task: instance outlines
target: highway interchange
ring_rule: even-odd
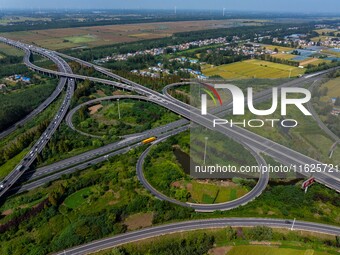
[[[321,163],[302,154],[294,151],[284,146],[278,144],[268,139],[259,136],[240,127],[220,126],[213,130],[217,131],[230,137],[238,142],[243,142],[259,152],[263,152],[280,162],[287,165],[304,165],[321,164]],[[72,60],[84,65],[93,67],[96,70],[110,77],[133,86],[133,90],[138,93],[142,92],[144,95],[155,98],[161,106],[165,107],[178,114],[194,122],[210,129],[212,129],[212,122],[216,117],[211,114],[204,116],[201,115],[199,110],[166,95],[155,92],[140,85],[118,76],[103,68],[73,57],[68,57]],[[335,169],[327,168],[327,172],[333,172],[332,174],[326,173],[316,173],[315,177],[317,181],[337,191],[340,191],[340,173],[337,173]],[[327,72],[320,72],[320,73],[309,75],[282,85],[279,87],[300,86],[308,82],[311,83],[318,79]],[[266,98],[270,97],[270,93],[268,96],[268,90],[260,93],[260,97]],[[310,173],[301,172],[307,177],[309,177]],[[68,56],[61,54],[58,54],[64,58]],[[98,82],[103,82],[103,80],[99,78]],[[109,82],[104,83],[109,84]]]
[[[41,152],[64,118],[68,110],[75,86],[75,83],[73,79],[68,79],[68,84],[66,94],[63,102],[55,116],[45,131],[27,154],[14,169],[10,174],[6,176],[2,183],[0,191],[0,199],[29,168],[36,159],[37,155]],[[57,64],[59,70],[66,73],[72,73],[71,69],[63,59],[59,58],[53,58],[49,55],[45,55]],[[23,49],[25,52],[24,62],[28,64],[31,53],[28,48],[23,46],[19,42],[14,42],[13,46]],[[4,42],[8,42],[2,38],[0,40]],[[59,85],[60,86],[64,85],[62,81]],[[51,98],[47,100],[51,104]],[[62,87],[56,88],[61,91]]]
[[[62,84],[67,81],[68,85],[64,100],[59,110],[47,129],[18,166],[6,177],[6,187],[0,191],[0,198],[9,190],[22,175],[26,175],[33,181],[20,186],[13,187],[19,192],[35,188],[60,177],[64,174],[86,168],[93,164],[102,162],[112,156],[127,152],[131,149],[141,145],[140,141],[151,136],[157,136],[160,142],[170,136],[189,129],[190,120],[195,123],[211,129],[212,119],[217,117],[211,113],[203,117],[198,110],[171,97],[167,93],[168,86],[164,91],[164,95],[118,76],[103,68],[81,60],[51,51],[2,38],[0,39],[4,42],[24,50],[26,54],[23,62],[34,70],[41,72],[58,76],[61,80],[55,92],[44,103],[39,106],[30,119],[47,107],[59,94],[63,87]],[[120,141],[41,168],[32,174],[27,172],[29,167],[46,144],[66,115],[73,93],[76,80],[85,80],[85,79],[132,91],[143,96],[135,96],[140,99],[154,102],[186,118],[169,124],[159,128],[127,137]],[[304,164],[321,163],[315,160],[239,127],[220,126],[215,130],[248,147],[259,163],[266,164],[258,153],[263,152],[284,164]],[[193,229],[226,225],[271,225],[277,227],[287,227],[287,223],[278,220],[275,223],[261,219],[254,220],[242,219],[218,219],[221,221],[213,224],[201,221],[197,222],[191,221],[186,223],[180,231]],[[243,198],[230,203],[211,205],[184,204],[200,211],[227,210],[242,205],[260,195],[267,183],[269,176],[261,177],[255,188]],[[69,66],[61,57],[69,58],[86,66],[92,66],[98,71],[119,82],[92,77],[89,77],[73,74]],[[86,245],[79,248],[83,253],[68,253],[71,254],[83,254],[89,251],[97,250],[103,246],[111,247],[125,242],[126,238],[124,235],[105,240],[98,244]],[[36,66],[28,60],[32,51],[50,59],[58,65],[58,71],[52,71]],[[315,176],[317,181],[339,192],[340,186],[339,174],[319,173]],[[137,174],[140,181],[154,195],[162,199],[171,200],[152,188],[143,177],[142,164],[145,157],[149,151],[150,146],[142,155],[137,164]],[[319,225],[312,223],[301,223],[298,228],[320,232],[339,233],[339,228],[335,227]],[[316,81],[321,76],[326,73],[322,72],[318,74],[300,78],[281,86],[297,86],[303,83]],[[230,110],[231,104],[211,111],[217,115]],[[270,93],[265,91],[257,95],[258,102],[270,98]],[[132,233],[128,240],[140,240],[143,235],[138,231]],[[145,231],[146,237],[156,235],[158,226]],[[164,227],[163,234],[173,231],[177,226]],[[66,117],[67,122],[70,126],[71,118]]]
[[[183,108],[188,106],[177,100],[172,98],[168,101],[160,98],[158,93],[132,82],[129,83],[131,86],[127,86],[119,83],[96,78],[90,78],[90,79],[108,84],[113,86],[118,85],[119,87],[135,91],[140,92],[145,95],[149,94],[149,98],[154,100],[157,103],[166,105],[166,107],[185,116],[190,119],[190,111],[188,115],[187,111],[183,111]],[[289,154],[293,153],[293,154],[297,155],[297,159],[293,162],[298,164],[304,161],[299,159],[307,160],[307,162],[311,162],[315,163],[315,161],[301,154],[295,152],[289,149],[272,142],[270,140],[262,138],[262,141],[258,142],[253,147],[251,144],[251,139],[248,138],[248,142],[251,148],[257,149],[258,152],[264,151],[268,154],[269,149],[273,151],[271,155],[275,158],[284,163],[288,162],[292,162]],[[321,177],[316,179],[333,188],[338,191],[338,181],[337,176],[335,179],[327,177],[321,175]],[[105,69],[97,66],[93,66],[96,70],[101,72],[113,78],[118,79],[123,82],[127,82],[126,79],[120,77],[116,75],[111,73]],[[49,73],[50,72],[55,74],[60,75],[60,73],[33,66],[29,61],[25,61],[25,63],[31,66],[31,67],[40,71]],[[277,156],[277,154],[282,147],[286,149],[287,151],[286,155],[280,156],[282,155]],[[168,106],[170,101],[174,105],[184,105],[179,109],[174,109]],[[261,98],[268,98],[269,94],[265,91],[258,96]],[[92,64],[79,60],[75,58],[70,58],[88,66]],[[72,78],[85,79],[89,77],[80,77],[76,75],[68,74],[66,76],[71,75]],[[238,129],[252,135],[257,139],[262,137],[260,137],[242,129]],[[299,83],[295,80],[285,86],[291,86]],[[309,75],[311,76],[302,81],[306,82],[306,79],[313,79],[317,76]],[[191,108],[192,112],[196,112],[196,116],[201,115],[197,113],[197,109]],[[47,57],[55,56],[54,52],[47,54]],[[46,53],[46,50],[36,50],[40,53]],[[203,123],[206,127],[211,128],[208,123]],[[238,139],[236,138],[239,142],[248,143]],[[150,90],[157,95],[150,94]],[[279,148],[275,150],[274,146],[278,146]],[[233,134],[232,133],[231,137],[235,138]],[[222,132],[226,132],[226,128]],[[136,87],[132,88],[132,85]],[[25,59],[28,60],[27,56]],[[173,102],[177,102],[174,104]]]

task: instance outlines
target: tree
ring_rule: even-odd
[[[226,239],[227,241],[231,241],[237,238],[237,234],[235,230],[231,227],[229,226],[226,230]]]
[[[254,240],[260,241],[265,240],[271,240],[273,236],[273,232],[272,229],[266,226],[256,226],[250,230],[250,238]]]
[[[125,253],[118,248],[114,248],[112,249],[110,254],[113,255],[124,255]]]
[[[336,246],[339,247],[340,247],[340,236],[336,236]]]
[[[336,105],[334,106],[340,106],[340,98],[339,95],[336,99],[334,104]]]

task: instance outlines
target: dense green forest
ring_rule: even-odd
[[[4,130],[12,125],[24,117],[32,111],[50,95],[53,91],[56,85],[53,81],[49,80],[43,84],[25,89],[21,91],[4,94],[0,94],[0,131]]]
[[[11,64],[9,65],[5,65],[1,68],[0,69],[0,77],[11,76],[9,75],[19,74],[23,74],[27,75],[32,73],[28,71],[27,67],[23,64]]]

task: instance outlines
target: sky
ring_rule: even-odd
[[[177,10],[184,9],[204,9],[209,10],[226,8],[226,10],[255,11],[293,12],[302,12],[306,13],[317,12],[336,12],[340,13],[340,0],[0,0],[0,8],[5,9],[9,8],[24,9],[56,9],[54,8],[63,9],[136,9],[172,9],[176,6]]]

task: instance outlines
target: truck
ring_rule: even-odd
[[[23,169],[23,165],[19,165],[16,169],[17,171],[21,171]]]
[[[147,144],[152,142],[156,140],[158,138],[154,137],[149,137],[151,138],[148,138],[142,141],[142,144]]]

